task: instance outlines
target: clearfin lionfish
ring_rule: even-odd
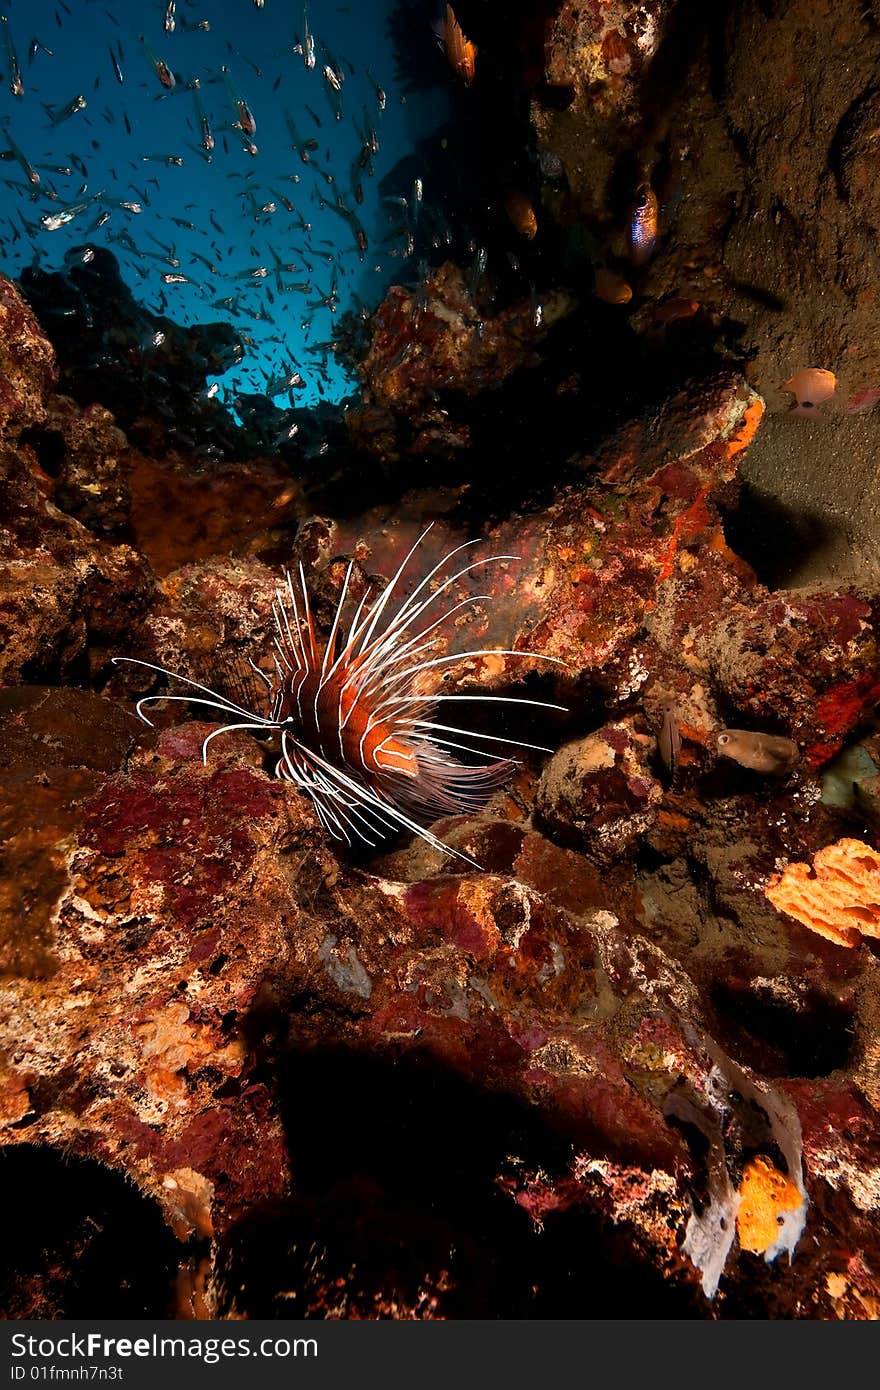
[[[371,603],[368,588],[345,623],[343,618],[354,566],[349,563],[326,643],[318,636],[302,564],[296,585],[288,571],[274,598],[274,680],[250,662],[268,689],[265,716],[188,677],[134,658],[116,658],[183,682],[191,694],[145,696],[136,705],[138,715],[150,724],[142,709],[152,701],[171,700],[209,707],[229,717],[229,722],[208,734],[201,749],[205,761],[211,740],[237,728],[280,739],[275,774],[292,782],[310,798],[328,835],[352,845],[356,840],[372,845],[403,829],[416,833],[434,847],[470,859],[441,842],[424,824],[440,817],[478,811],[513,772],[517,760],[485,749],[500,744],[549,753],[553,749],[463,728],[438,716],[443,704],[478,701],[565,710],[564,706],[532,699],[484,694],[422,692],[421,686],[452,663],[492,656],[528,657],[566,665],[557,658],[507,649],[474,650],[436,656],[443,644],[442,628],[458,613],[489,595],[479,594],[449,603],[452,586],[480,566],[520,558],[503,554],[475,560],[438,579],[453,559],[478,542],[469,540],[447,554],[401,599],[402,580],[426,530],[408,553],[393,578]]]

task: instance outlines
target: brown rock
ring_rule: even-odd
[[[546,765],[538,790],[535,806],[545,823],[566,842],[585,848],[593,858],[606,862],[617,862],[631,852],[653,824],[662,793],[660,785],[647,766],[650,741],[626,722],[608,725],[585,738],[563,746]]]
[[[144,750],[127,773],[107,775],[131,740],[131,718],[114,711],[97,731],[93,726],[106,702],[82,695],[77,729],[64,724],[70,702],[46,694],[16,703],[19,728],[11,746],[6,788],[9,851],[24,905],[7,912],[0,1032],[9,1142],[45,1142],[118,1166],[163,1205],[175,1230],[203,1234],[286,1182],[284,1150],[271,1096],[262,1082],[249,1080],[247,1052],[236,1024],[292,949],[291,929],[299,914],[290,890],[303,866],[314,831],[297,798],[234,755],[208,767]],[[29,740],[47,739],[48,785],[35,800]],[[282,844],[291,852],[290,880],[275,855]],[[59,774],[48,752],[60,749],[69,771]],[[29,1092],[25,1112],[8,1087]],[[30,870],[42,896],[32,896]],[[84,755],[92,766],[76,768]]]
[[[57,380],[57,367],[54,352],[31,311],[12,282],[0,275],[0,439],[12,442],[26,428],[41,425],[46,415],[44,397],[54,386]]]

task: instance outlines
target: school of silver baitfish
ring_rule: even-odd
[[[220,65],[186,71],[176,57],[183,36],[188,63],[202,38],[218,53],[216,7],[193,0],[161,0],[125,17],[130,34],[111,8],[74,0],[58,0],[29,12],[29,22],[53,25],[26,38],[26,15],[0,16],[0,66],[3,70],[5,107],[0,107],[0,181],[7,192],[0,202],[0,252],[4,269],[57,260],[55,232],[71,237],[65,260],[90,260],[90,241],[111,248],[136,296],[179,323],[223,317],[237,323],[243,374],[224,382],[222,394],[232,399],[240,386],[299,405],[338,397],[341,371],[334,357],[333,320],[341,304],[367,318],[392,275],[413,252],[423,196],[422,177],[412,178],[407,197],[382,197],[376,187],[382,123],[399,118],[404,94],[390,94],[372,70],[333,50],[316,30],[308,7],[274,25],[289,24],[284,45],[264,65],[225,37]],[[158,129],[164,129],[165,103],[173,105],[179,142],[157,150],[153,121],[132,115],[146,88]],[[71,39],[81,42],[85,28],[94,64],[90,72],[64,57]],[[19,117],[29,102],[40,115],[40,142],[54,151],[47,163],[35,149],[34,116]],[[334,7],[336,31],[344,33],[350,9]],[[214,183],[206,206],[203,178],[209,166]],[[267,12],[263,0],[248,0],[247,10]],[[272,131],[260,156],[260,128]],[[60,99],[44,100],[49,81]],[[244,0],[234,15],[240,33]]]

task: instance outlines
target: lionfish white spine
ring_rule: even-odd
[[[390,582],[371,604],[367,588],[346,627],[342,621],[354,566],[349,563],[327,640],[322,646],[315,628],[305,574],[300,563],[297,587],[288,571],[273,600],[275,680],[250,661],[253,672],[267,685],[268,718],[186,676],[134,658],[114,658],[182,682],[193,693],[148,695],[137,702],[136,713],[147,723],[144,707],[155,701],[177,701],[208,707],[234,718],[206,736],[202,746],[203,762],[212,739],[236,729],[280,737],[281,752],[274,771],[308,795],[327,834],[350,845],[358,841],[374,846],[389,835],[409,829],[433,847],[474,863],[468,856],[441,842],[421,821],[479,810],[512,773],[517,759],[488,752],[481,744],[502,744],[542,752],[554,751],[539,745],[462,728],[436,719],[440,704],[472,701],[522,705],[565,711],[565,706],[521,697],[468,694],[419,693],[416,687],[422,673],[457,662],[492,656],[530,657],[564,665],[558,658],[500,648],[470,650],[450,655],[433,655],[442,641],[439,629],[462,610],[491,596],[477,593],[444,608],[440,602],[453,586],[479,567],[520,557],[500,554],[469,562],[431,588],[432,581],[457,555],[479,542],[467,541],[446,554],[397,606],[401,579],[430,526],[413,545]],[[454,755],[466,752],[468,763]]]

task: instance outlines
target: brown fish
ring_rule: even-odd
[[[638,186],[628,217],[628,234],[630,261],[635,266],[640,267],[646,264],[652,257],[657,241],[659,207],[657,198],[648,182],[643,182]]]
[[[444,45],[447,57],[453,69],[468,87],[473,82],[475,73],[475,61],[478,51],[476,45],[466,38],[451,6],[447,3],[445,12]]]
[[[796,743],[786,737],[738,729],[724,729],[717,735],[717,748],[720,755],[731,759],[747,769],[767,775],[782,776],[791,771],[800,759],[800,751]]]
[[[516,231],[530,240],[534,238],[538,229],[537,217],[533,206],[529,199],[520,191],[512,188],[505,196],[504,205],[507,215]]]
[[[657,741],[659,754],[662,761],[670,776],[674,779],[678,766],[682,740],[678,722],[678,710],[674,701],[669,701],[663,705],[663,718]]]

